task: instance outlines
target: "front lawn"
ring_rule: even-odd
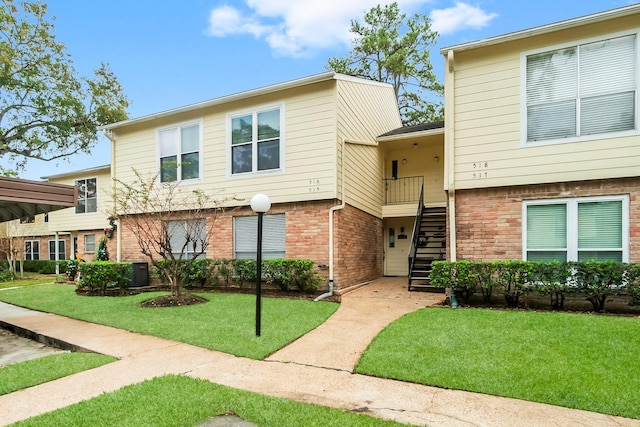
[[[243,419],[262,427],[299,426],[354,426],[400,426],[404,424],[379,419],[364,415],[253,393],[182,376],[170,375],[153,379],[109,393],[14,424],[16,426],[133,426],[195,426],[216,415],[233,412]]]
[[[33,386],[67,376],[79,372],[97,367],[118,360],[113,357],[105,355],[92,353],[61,353],[43,357],[36,359],[10,365],[0,368],[0,395],[10,393],[25,388]]]
[[[140,308],[140,302],[163,294],[159,292],[146,293],[123,297],[93,297],[75,295],[75,285],[49,284],[0,291],[0,300],[13,304],[91,322],[115,327],[138,333],[155,336],[186,343],[239,356],[261,359],[281,348],[324,322],[339,307],[337,303],[279,298],[262,298],[261,337],[255,337],[255,295],[210,293],[212,294],[197,294],[210,300],[206,303],[188,306],[161,308]]]
[[[477,309],[459,309],[427,308],[408,314],[390,325],[375,338],[356,367],[358,373],[408,381],[447,388],[464,390],[527,400],[633,418],[640,418],[640,362],[640,318],[568,313]]]

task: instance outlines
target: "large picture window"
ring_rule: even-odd
[[[263,240],[262,255],[263,259],[285,258],[286,254],[286,249],[285,214],[263,215]],[[257,216],[243,216],[241,217],[234,217],[233,231],[234,237],[234,258],[239,259],[256,259],[257,251]]]
[[[632,34],[613,38],[569,46],[526,56],[526,109],[526,142],[545,141],[565,141],[591,135],[608,134],[625,131],[637,130],[637,118],[636,103],[638,85],[637,78],[638,57],[636,35]]]
[[[230,136],[231,174],[242,174],[263,171],[272,171],[281,169],[282,145],[282,107],[273,107],[262,110],[241,113],[229,116]]]
[[[629,228],[628,199],[625,195],[614,197],[603,197],[537,201],[525,202],[523,215],[524,259],[531,261],[583,261],[590,260],[601,261],[610,260],[628,262],[628,244]]]
[[[97,212],[97,178],[89,178],[75,181],[75,184],[78,189],[78,199],[76,207],[76,214],[93,213]]]
[[[186,180],[197,179],[201,177],[201,123],[191,123],[187,124],[158,130],[158,141],[160,176],[160,182],[172,182]]]

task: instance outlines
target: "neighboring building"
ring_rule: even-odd
[[[630,6],[500,36],[440,49],[446,60],[445,97],[446,122],[445,126],[446,154],[445,188],[448,192],[449,259],[488,260],[522,259],[529,260],[613,260],[640,263],[640,137],[638,118],[640,4]]]
[[[78,189],[77,203],[75,207],[52,212],[49,216],[49,232],[66,236],[69,258],[75,258],[79,255],[84,261],[92,261],[101,238],[106,237],[105,229],[110,228],[108,219],[112,205],[111,200],[112,182],[110,165],[106,165],[45,177],[49,182],[72,185]],[[107,237],[107,246],[110,253],[115,253],[116,247],[115,240]]]

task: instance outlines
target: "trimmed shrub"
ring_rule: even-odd
[[[301,292],[311,292],[316,290],[320,287],[320,283],[322,279],[315,271],[315,266],[313,262],[309,260],[291,259],[270,259],[264,261],[262,266],[263,276],[267,283],[275,285],[284,291],[295,289]]]
[[[56,274],[56,260],[23,260],[23,270],[26,272],[33,272],[41,274]],[[66,260],[60,260],[60,264],[64,266],[59,269],[63,273],[66,269]]]
[[[132,266],[130,262],[118,262],[97,261],[95,262],[78,263],[78,268],[80,275],[80,279],[78,283],[78,288],[83,289],[96,290],[101,291],[103,295],[108,288],[123,288],[129,286],[131,282],[132,272]]]
[[[534,289],[543,296],[549,296],[552,309],[563,309],[566,294],[578,292],[576,286],[572,279],[572,268],[570,263],[554,261],[548,262],[532,262],[532,278]]]
[[[505,301],[509,307],[517,307],[521,296],[527,293],[527,286],[531,279],[532,267],[532,263],[525,261],[505,261],[503,262],[496,262],[496,279],[498,284],[504,292]]]
[[[580,293],[584,294],[597,312],[603,312],[606,301],[609,296],[624,293],[626,287],[624,279],[626,269],[626,265],[620,262],[608,261],[601,262],[591,261],[571,263],[575,270],[574,277]]]
[[[629,264],[627,268],[625,280],[626,280],[626,291],[630,297],[629,305],[636,306],[640,305],[640,264]]]

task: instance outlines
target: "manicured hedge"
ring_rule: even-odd
[[[498,289],[502,290],[507,306],[518,307],[522,296],[534,293],[549,297],[552,308],[562,309],[566,295],[575,294],[584,296],[593,306],[596,311],[603,311],[608,297],[615,295],[630,295],[630,304],[640,304],[640,265],[608,261],[560,262],[499,261],[489,262],[455,261],[434,261],[430,277],[432,286],[444,288],[452,288],[457,296],[467,303],[472,295],[480,291],[486,301],[490,302],[494,290]]]
[[[207,288],[213,288],[219,285],[253,286],[256,281],[256,261],[239,259],[211,259],[205,258],[192,261],[181,260],[181,273],[183,285]],[[309,292],[317,290],[320,286],[322,279],[317,273],[313,261],[297,259],[270,259],[262,261],[262,279],[267,283],[275,286],[285,291],[290,290],[297,290],[301,292]],[[155,274],[162,280],[166,280],[158,268]]]

